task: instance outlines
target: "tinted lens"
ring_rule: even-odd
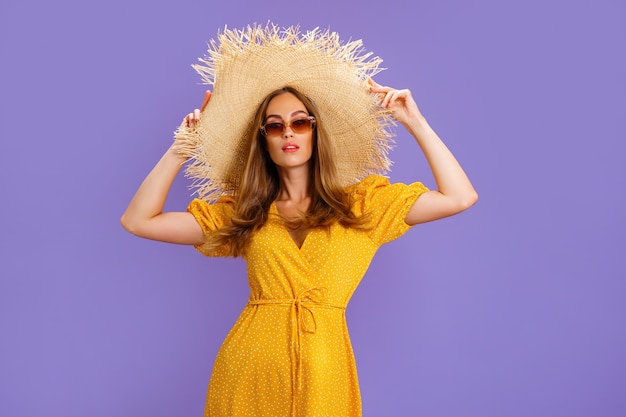
[[[291,129],[296,133],[303,133],[309,130],[311,126],[311,121],[307,118],[305,119],[297,119],[291,122],[290,125]]]
[[[281,135],[285,129],[285,127],[283,123],[277,122],[273,122],[271,123],[267,123],[264,128],[265,131],[267,135],[273,135],[271,136]]]

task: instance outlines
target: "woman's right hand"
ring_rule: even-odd
[[[190,113],[185,116],[184,121],[187,127],[191,128],[195,127],[199,120],[202,113],[206,107],[209,101],[212,94],[210,90],[207,90],[204,98],[203,103],[200,109],[194,109],[194,111]]]

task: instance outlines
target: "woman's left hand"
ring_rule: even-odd
[[[412,120],[423,118],[423,117],[416,103],[413,98],[410,90],[406,89],[399,90],[390,87],[382,86],[377,83],[370,78],[368,81],[370,85],[370,91],[379,94],[382,98],[381,107],[391,110],[394,118],[399,122],[405,125],[409,123]]]

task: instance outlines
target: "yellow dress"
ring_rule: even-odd
[[[352,210],[357,216],[369,212],[368,223],[371,228],[364,230],[344,227],[338,224],[310,231],[299,249],[280,220],[275,204],[271,204],[269,220],[254,236],[246,256],[250,296],[248,303],[225,340],[216,358],[208,390],[205,417],[361,417],[361,403],[355,361],[346,323],[345,308],[380,245],[397,238],[410,228],[403,220],[414,201],[428,189],[421,184],[390,184],[386,177],[371,176],[349,189],[354,199]],[[233,200],[224,200],[212,205],[196,198],[188,207],[206,234],[226,223]],[[219,253],[209,253],[199,246],[198,250],[208,256],[219,256]]]

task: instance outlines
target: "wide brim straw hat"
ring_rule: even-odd
[[[199,198],[214,201],[226,194],[237,195],[251,142],[257,134],[250,127],[256,112],[267,94],[289,85],[311,99],[319,114],[318,125],[323,124],[337,169],[339,185],[348,187],[369,175],[387,173],[391,164],[388,155],[392,141],[391,128],[394,124],[389,111],[380,106],[380,96],[370,92],[368,80],[382,70],[380,58],[364,51],[361,40],[342,42],[337,33],[317,28],[306,32],[301,32],[299,26],[281,28],[268,22],[265,26],[255,24],[240,30],[224,28],[208,46],[208,54],[193,66],[212,91],[211,99],[194,127],[190,128],[183,123],[175,133],[177,151],[189,159],[185,172]]]

